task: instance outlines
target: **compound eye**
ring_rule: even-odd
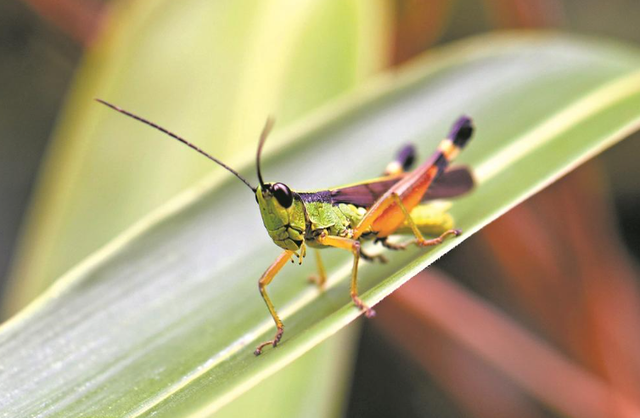
[[[275,197],[280,205],[285,208],[289,208],[293,202],[293,197],[291,192],[289,188],[285,185],[281,183],[275,183],[272,187],[272,192]]]

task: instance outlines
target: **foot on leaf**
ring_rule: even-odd
[[[283,334],[283,328],[278,328],[277,332],[273,340],[270,340],[262,343],[255,349],[254,354],[256,356],[261,355],[262,351],[265,346],[271,345],[275,348],[277,346],[281,339]]]
[[[360,310],[364,312],[364,313],[367,318],[371,318],[375,316],[376,312],[371,308],[366,305],[359,297],[356,296],[352,298],[355,304]]]

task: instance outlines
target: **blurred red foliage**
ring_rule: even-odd
[[[102,25],[103,10],[104,6],[100,1],[96,0],[23,0],[27,4],[43,18],[63,32],[72,39],[81,45],[88,46],[100,30]]]

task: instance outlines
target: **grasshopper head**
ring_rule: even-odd
[[[298,195],[291,191],[289,187],[282,183],[261,183],[256,189],[256,200],[259,206],[264,225],[273,241],[282,248],[293,251],[298,251],[304,242],[304,234],[306,225],[304,208],[303,203]]]

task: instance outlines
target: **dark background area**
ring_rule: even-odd
[[[0,294],[4,289],[10,261],[15,249],[18,232],[28,206],[30,194],[44,153],[66,93],[82,54],[82,47],[49,23],[44,21],[25,3],[17,0],[6,0],[0,3],[0,210]]]

